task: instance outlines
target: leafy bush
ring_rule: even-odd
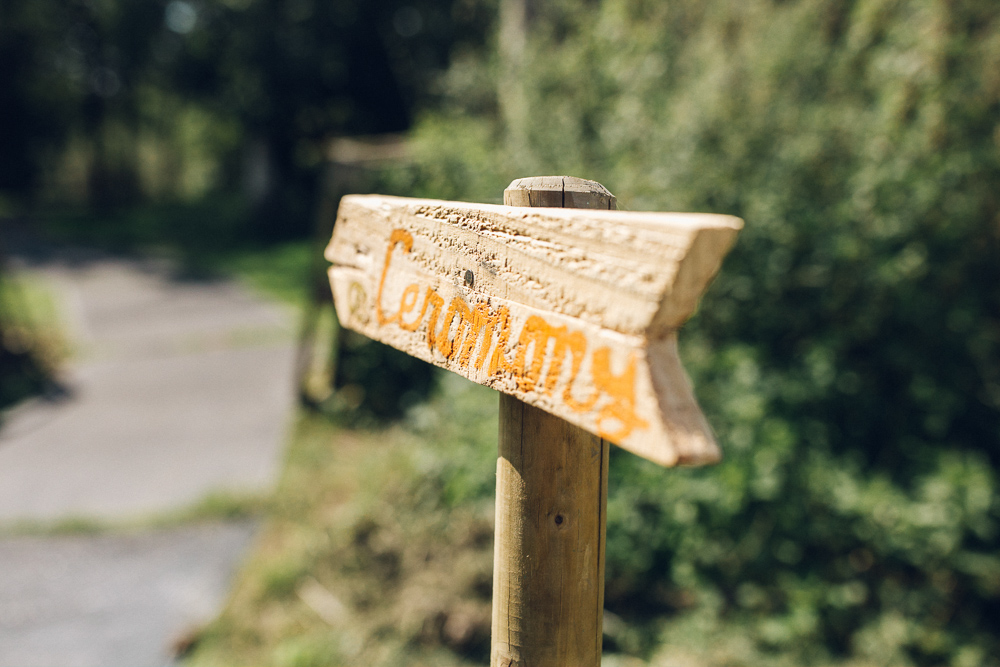
[[[26,398],[43,393],[59,394],[56,378],[57,368],[65,352],[65,343],[62,339],[48,294],[23,280],[12,277],[0,265],[0,409],[8,407]]]
[[[666,643],[722,645],[737,626],[748,650],[702,655],[705,661],[770,664],[780,655],[799,663],[818,663],[849,656],[881,664],[980,664],[1000,661],[994,618],[1000,617],[1000,558],[998,554],[1000,418],[1000,8],[991,2],[968,0],[944,4],[912,0],[680,1],[608,0],[598,3],[547,3],[531,24],[522,66],[508,65],[498,48],[461,61],[444,80],[454,91],[451,107],[425,118],[415,135],[426,151],[407,177],[414,191],[488,201],[510,177],[567,172],[601,181],[619,196],[623,208],[707,211],[740,215],[748,224],[698,313],[681,334],[682,354],[728,458],[718,468],[665,472],[622,452],[614,456],[608,530],[608,603],[611,610],[633,622],[659,614],[670,621],[646,626],[655,661],[657,632]],[[504,95],[481,101],[497,90],[514,91],[524,108],[511,111]]]
[[[495,470],[497,401],[495,393],[449,373],[432,399],[412,407],[404,420],[372,430],[339,427],[320,416],[305,412],[294,427],[280,484],[268,504],[268,520],[261,530],[253,553],[242,568],[222,616],[193,636],[187,664],[362,665],[467,665],[488,662],[489,648],[493,518],[491,470]]]

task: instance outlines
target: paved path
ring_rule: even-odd
[[[50,285],[62,305],[76,351],[66,375],[69,397],[58,402],[32,401],[12,411],[0,428],[0,526],[44,523],[72,518],[130,520],[189,506],[215,492],[254,493],[268,489],[277,476],[292,405],[293,319],[290,312],[257,298],[235,283],[178,281],[164,264],[102,257],[60,258],[38,262],[25,267]],[[0,536],[0,667],[18,665],[135,666],[167,664],[171,659],[170,646],[178,634],[210,618],[218,611],[234,571],[255,530],[250,523],[217,523],[86,536]]]
[[[292,342],[290,314],[229,282],[202,283],[173,281],[166,267],[120,260],[98,259],[75,264],[54,261],[35,268],[55,289],[64,304],[78,354],[66,377],[70,398],[54,405],[36,401],[15,412],[0,430],[0,524],[74,517],[122,518],[164,511],[194,503],[214,491],[254,492],[267,488],[276,475],[292,400]]]
[[[215,615],[228,590],[232,569],[248,548],[254,528],[251,524],[215,523],[164,530],[92,536],[8,537],[0,541],[0,663],[12,667],[66,667],[167,665],[174,659],[172,646]]]

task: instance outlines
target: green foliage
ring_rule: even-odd
[[[7,0],[0,8],[0,118],[0,193],[25,202],[84,205],[107,212],[150,200],[191,202],[207,195],[240,192],[251,206],[243,228],[259,240],[272,241],[306,237],[312,228],[321,172],[330,137],[406,131],[416,108],[435,98],[433,82],[453,48],[465,49],[482,42],[494,2],[403,0],[321,2],[317,0],[151,0],[146,2],[67,0]]]
[[[314,415],[302,415],[294,428],[281,481],[267,507],[267,518],[251,555],[235,580],[231,596],[221,616],[193,637],[189,665],[249,664],[450,665],[482,664],[488,661],[492,554],[492,484],[485,475],[485,489],[469,485],[483,483],[483,471],[495,469],[496,397],[492,391],[451,375],[433,400],[412,408],[404,421],[370,430],[340,427]]]
[[[26,398],[46,393],[58,394],[56,375],[58,364],[66,353],[66,345],[51,296],[42,285],[11,274],[0,264],[0,409],[8,407]]]
[[[425,191],[483,200],[484,170],[497,174],[496,190],[511,177],[566,172],[601,181],[620,197],[622,208],[721,212],[745,217],[746,228],[696,316],[681,335],[683,357],[728,458],[718,468],[665,472],[626,454],[614,455],[608,531],[608,605],[628,621],[663,616],[663,642],[709,643],[738,626],[747,651],[707,661],[768,664],[780,656],[798,663],[819,663],[850,656],[880,664],[984,664],[1000,659],[993,619],[1000,613],[1000,490],[996,472],[1000,457],[1000,189],[1000,11],[993,3],[866,0],[659,2],[608,0],[596,4],[550,3],[533,19],[521,66],[487,50],[472,64],[502,92],[492,107],[477,100],[453,137],[441,131],[457,111],[431,116],[416,133],[428,140],[412,179]],[[469,95],[457,73],[455,108]]]
[[[379,419],[398,418],[408,408],[426,399],[434,388],[437,373],[433,367],[419,359],[350,331],[345,330],[340,333],[341,341],[335,386],[341,387],[336,397],[350,412],[349,419],[356,421],[368,421],[373,417]]]
[[[327,667],[331,665],[347,664],[344,658],[336,637],[327,632],[322,631],[316,633],[311,636],[290,638],[281,644],[274,653],[273,659],[275,667]]]
[[[245,248],[256,244],[242,232],[249,208],[238,196],[214,195],[191,203],[171,202],[124,207],[112,212],[96,213],[89,209],[73,208],[50,212],[45,218],[44,231],[50,240],[60,243],[84,245],[123,254],[165,251],[175,254],[193,270],[208,257],[220,255],[235,247]]]

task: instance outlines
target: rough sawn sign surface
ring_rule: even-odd
[[[676,331],[691,314],[743,224],[740,219],[725,215],[629,212],[487,205],[370,195],[342,198],[332,240],[326,251],[336,310],[345,326],[415,356],[516,397],[662,465],[711,463],[720,458],[716,442],[693,396],[676,351]]]

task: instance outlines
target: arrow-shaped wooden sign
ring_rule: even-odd
[[[337,313],[345,326],[415,356],[513,396],[662,465],[711,463],[719,459],[718,446],[694,398],[676,351],[676,332],[693,311],[743,224],[739,218],[721,215],[514,207],[355,194],[342,198],[332,240],[326,251]]]

